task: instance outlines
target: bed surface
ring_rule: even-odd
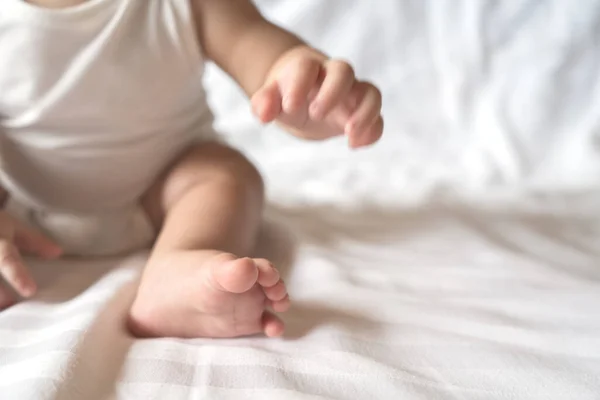
[[[257,252],[280,265],[295,303],[285,318],[288,330],[284,339],[247,338],[231,340],[132,340],[121,326],[146,255],[142,253],[119,259],[73,260],[33,264],[41,289],[37,298],[0,313],[0,399],[574,399],[600,399],[600,35],[600,1],[537,1],[259,0],[258,4],[266,14],[334,55],[352,60],[360,74],[383,87],[386,137],[371,150],[349,151],[341,139],[319,144],[300,142],[253,120],[238,88],[212,67],[206,77],[219,128],[259,166],[266,178],[271,201]]]

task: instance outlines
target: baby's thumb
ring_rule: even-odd
[[[53,259],[59,257],[63,252],[60,246],[39,232],[27,226],[19,226],[16,230],[14,240],[15,245],[20,251],[41,257],[47,259]]]

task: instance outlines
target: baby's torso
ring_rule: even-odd
[[[76,7],[57,10],[39,8],[19,0],[2,0],[0,7],[0,181],[12,195],[31,207],[52,210],[92,211],[119,208],[133,203],[172,160],[203,132],[211,132],[212,119],[202,86],[202,61],[194,30],[194,23],[188,0],[89,0]]]

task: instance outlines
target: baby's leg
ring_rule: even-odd
[[[280,335],[283,330],[283,323],[265,308],[270,306],[274,311],[283,312],[290,306],[286,289],[277,271],[267,260],[247,258],[255,242],[260,223],[263,203],[263,183],[257,170],[239,153],[220,144],[210,143],[195,147],[182,157],[149,191],[143,200],[143,204],[159,235],[150,259],[142,277],[138,293],[130,314],[130,326],[135,334],[142,336],[209,337],[233,337],[263,332],[270,336]]]

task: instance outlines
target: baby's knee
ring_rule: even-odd
[[[198,148],[197,153],[193,156],[198,163],[197,170],[196,182],[200,183],[215,182],[219,182],[225,185],[243,186],[253,190],[259,190],[262,192],[264,188],[264,182],[262,177],[256,166],[237,150],[218,144],[211,144],[204,148]]]
[[[168,173],[164,180],[162,191],[163,199],[169,203],[191,189],[200,186],[214,186],[216,191],[219,187],[234,190],[240,194],[245,193],[262,196],[264,191],[264,183],[261,175],[257,168],[243,155],[238,151],[224,145],[212,143],[197,146],[187,152]]]
[[[239,152],[230,148],[225,150],[231,154],[223,155],[226,166],[222,166],[222,172],[228,177],[236,182],[249,186],[255,189],[259,189],[262,191],[264,188],[264,182],[261,174],[255,165],[247,158]]]

